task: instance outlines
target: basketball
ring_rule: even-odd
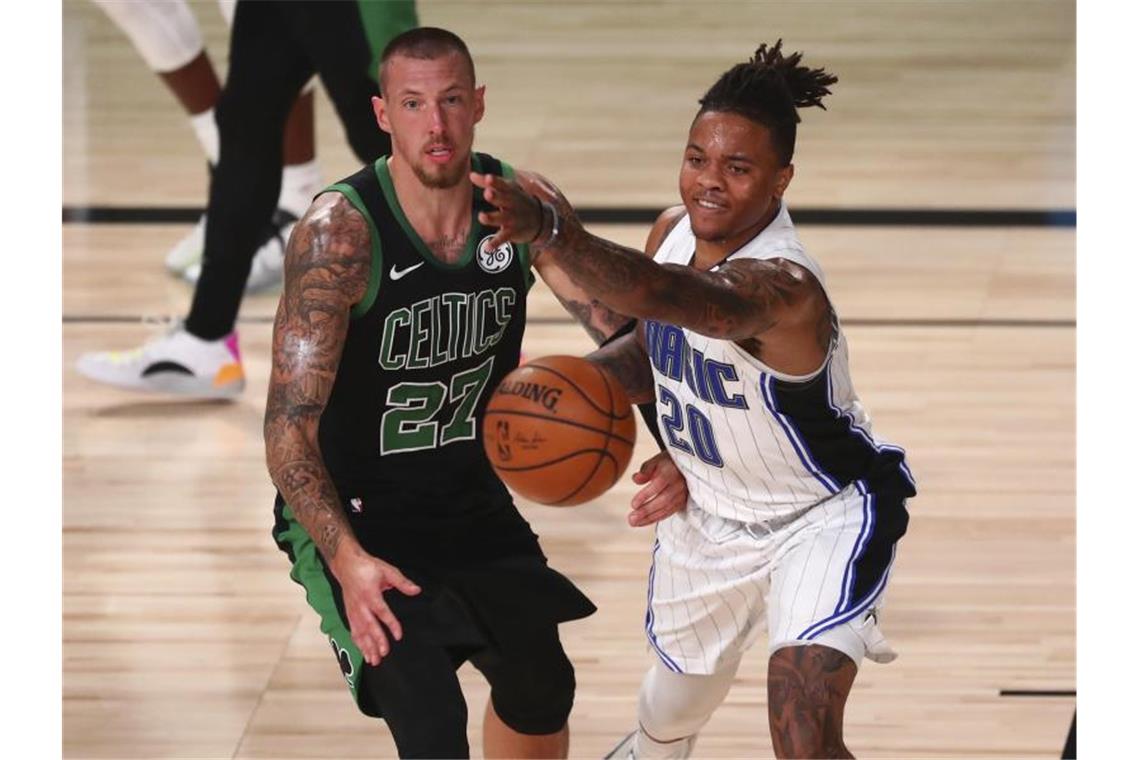
[[[613,486],[626,470],[631,458],[636,436],[636,424],[628,398],[616,380],[608,372],[588,360],[570,356],[551,356],[534,359],[507,375],[492,394],[483,419],[483,439],[487,457],[502,480],[518,494],[533,501],[552,506],[572,506],[592,500]]]

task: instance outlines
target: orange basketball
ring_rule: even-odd
[[[533,501],[554,506],[571,506],[594,499],[614,485],[629,465],[636,437],[636,423],[625,391],[609,373],[590,361],[573,356],[549,356],[535,359],[509,373],[491,395],[483,422],[484,447],[491,463],[504,482],[517,493]]]

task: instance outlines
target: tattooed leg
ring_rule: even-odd
[[[828,646],[811,645],[780,648],[770,657],[768,670],[769,724],[775,753],[778,758],[854,758],[843,742],[842,731],[844,707],[857,671],[855,663],[845,654]]]

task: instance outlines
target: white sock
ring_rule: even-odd
[[[219,138],[214,109],[211,108],[203,112],[190,116],[189,120],[199,142],[211,165],[217,165],[219,154]]]
[[[298,217],[302,216],[312,202],[313,197],[323,188],[319,166],[315,159],[305,163],[284,166],[282,177],[282,184],[278,207],[290,212]]]

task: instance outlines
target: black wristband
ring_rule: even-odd
[[[546,210],[544,205],[540,199],[533,195],[529,195],[539,207],[540,216],[538,229],[535,234],[527,243],[528,245],[533,243],[541,237],[546,224]]]

